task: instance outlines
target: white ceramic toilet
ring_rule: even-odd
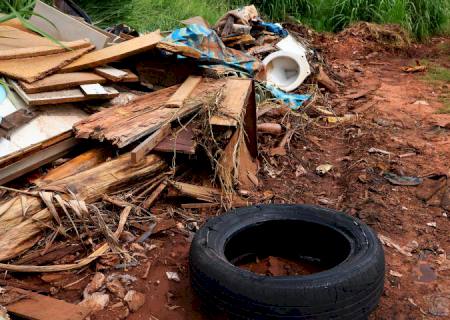
[[[306,57],[306,52],[304,47],[295,40],[292,36],[288,36],[277,44],[277,47],[282,50],[272,53],[263,60],[263,64],[265,65],[267,73],[267,81],[274,84],[284,91],[289,92],[298,88],[311,73],[310,67]]]

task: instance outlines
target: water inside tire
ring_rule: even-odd
[[[226,258],[234,265],[253,272],[269,276],[306,275],[328,270],[336,266],[346,259],[350,252],[350,242],[342,233],[328,226],[309,222],[294,220],[274,220],[255,224],[240,230],[231,236],[226,243],[224,251]]]

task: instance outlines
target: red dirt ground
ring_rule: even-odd
[[[449,205],[445,211],[435,195],[428,203],[418,198],[418,191],[427,191],[423,187],[393,186],[383,178],[382,172],[390,171],[399,174],[425,177],[431,174],[450,174],[450,130],[444,126],[450,122],[450,115],[435,113],[442,105],[438,96],[449,89],[449,83],[437,86],[424,82],[421,74],[406,74],[401,71],[402,66],[415,64],[415,59],[425,57],[442,65],[450,66],[450,52],[436,48],[450,48],[450,39],[435,39],[431,44],[415,46],[405,54],[367,48],[365,43],[354,38],[343,39],[327,36],[315,44],[327,58],[332,68],[343,80],[342,92],[330,96],[329,101],[338,116],[353,112],[362,106],[369,106],[354,119],[345,123],[328,125],[324,122],[309,126],[302,132],[298,132],[290,142],[287,155],[270,159],[261,157],[260,187],[258,191],[268,196],[266,202],[318,204],[343,211],[360,219],[404,249],[400,251],[393,247],[384,246],[386,255],[386,275],[385,290],[379,306],[370,319],[447,319],[450,306],[450,241]],[[190,239],[185,230],[175,228],[164,232],[148,241],[148,245],[155,244],[156,248],[146,253],[139,266],[117,272],[135,275],[138,280],[130,286],[146,295],[146,304],[135,313],[131,313],[126,319],[137,320],[220,319],[219,315],[208,313],[201,309],[189,286],[188,257]],[[89,277],[67,290],[61,290],[54,296],[74,302],[80,301],[80,292],[89,281]],[[91,320],[106,320],[120,319],[118,309],[109,308],[91,316]],[[317,166],[325,163],[332,164],[334,169],[320,177],[314,172]],[[168,281],[165,271],[177,271],[181,282]],[[373,90],[357,100],[347,96],[368,88]],[[195,212],[186,212],[201,223],[205,217],[206,211],[199,215]],[[390,155],[367,152],[372,147],[388,151]],[[264,121],[278,121],[281,119],[265,116]],[[270,138],[261,136],[261,141],[272,143]],[[148,278],[142,278],[149,267]],[[424,186],[432,185],[427,178]],[[298,171],[300,165],[307,173]],[[411,252],[409,256],[399,251]]]

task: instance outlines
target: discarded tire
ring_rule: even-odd
[[[222,216],[211,219],[198,231],[191,246],[190,257],[191,285],[202,301],[209,306],[215,306],[224,311],[233,319],[366,319],[377,305],[383,290],[384,278],[384,253],[376,235],[368,226],[342,213],[318,207],[302,205],[263,205],[234,210]],[[285,257],[319,262],[325,271],[306,275],[286,276],[272,276],[262,275],[245,270],[235,265],[239,260],[246,259],[252,256],[264,257],[271,256]]]

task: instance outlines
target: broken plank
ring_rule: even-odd
[[[93,45],[88,47],[74,50],[56,54],[27,58],[0,60],[0,73],[11,78],[26,81],[24,82],[31,83],[41,79],[51,74],[55,73],[64,66],[70,63],[86,53],[94,49]]]
[[[176,121],[199,109],[202,105],[210,96],[218,91],[224,84],[225,80],[217,80],[205,79],[196,87],[188,100],[182,108],[169,108],[163,107],[169,98],[176,90],[178,86],[171,87],[153,92],[149,94],[138,97],[124,105],[120,105],[109,108],[96,113],[74,125],[74,129],[78,138],[86,138],[96,139],[102,141],[106,140],[119,147],[122,148],[152,133],[168,122]]]
[[[101,76],[114,82],[116,82],[120,81],[127,76],[128,72],[108,66],[104,66],[102,67],[98,67],[94,69],[94,72]]]
[[[222,197],[222,193],[220,189],[202,186],[195,185],[181,182],[171,181],[171,184],[184,195],[186,195],[199,200],[212,203],[218,203]]]
[[[131,161],[133,165],[143,160],[146,154],[147,154],[159,144],[163,140],[171,133],[171,127],[170,123],[163,126],[151,135],[140,144],[136,148],[131,151]]]
[[[197,86],[202,80],[202,77],[194,76],[189,76],[184,82],[177,90],[169,99],[166,104],[166,107],[172,107],[179,108],[183,106],[184,102],[190,95]]]
[[[6,305],[8,312],[15,315],[26,319],[35,320],[46,320],[50,319],[55,320],[83,320],[90,314],[91,310],[85,307],[73,304],[47,296],[17,288],[8,287],[6,288],[8,295],[15,294],[22,297],[19,300],[10,304]]]
[[[223,93],[224,97],[217,114],[210,118],[210,125],[227,126],[231,126],[236,127],[241,120],[242,122],[242,116],[245,110],[245,107],[252,90],[252,79],[229,79],[225,85]]]
[[[99,50],[89,53],[77,60],[62,69],[63,72],[71,72],[89,68],[93,68],[126,58],[126,57],[150,50],[156,46],[156,45],[162,38],[158,30],[157,31],[127,41]]]
[[[30,106],[55,104],[56,105],[66,103],[75,102],[86,101],[94,99],[111,99],[119,95],[119,92],[115,89],[111,87],[104,87],[108,94],[101,96],[87,96],[79,89],[70,89],[54,91],[29,94],[23,91],[23,89],[19,86],[17,82],[10,80],[9,82],[11,86],[18,95],[24,100],[26,104]]]
[[[158,198],[167,186],[167,181],[164,181],[160,183],[160,184],[152,193],[142,204],[142,208],[147,209],[149,209]]]
[[[103,84],[107,82],[107,79],[96,74],[91,72],[75,72],[71,73],[59,74],[54,74],[32,83],[28,83],[21,81],[19,83],[25,93],[38,93],[43,92],[54,91],[78,87],[79,85],[96,83]]]

